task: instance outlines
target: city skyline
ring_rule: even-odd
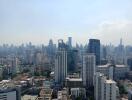
[[[131,14],[132,6],[132,0],[0,0],[0,100],[44,100],[132,100],[132,12]]]
[[[40,0],[40,1],[33,0],[23,1],[24,0],[17,1],[1,0],[0,3],[0,36],[1,34],[0,40],[0,44],[6,43],[13,44],[19,44],[24,43],[31,42],[34,44],[48,44],[49,40],[49,39],[53,39],[54,42],[57,43],[58,39],[62,38],[66,41],[69,36],[73,38],[73,44],[74,46],[76,42],[84,44],[88,43],[88,39],[93,38],[100,39],[102,44],[108,44],[113,43],[111,44],[117,45],[119,44],[120,38],[122,38],[125,45],[129,45],[132,44],[131,37],[132,39],[132,28],[131,30],[132,22],[132,16],[131,12],[132,6],[132,1],[128,0],[122,1],[124,0],[118,0],[114,1],[114,0],[109,1],[111,0],[91,1],[93,0],[85,1],[87,0],[80,1],[72,0],[74,1],[69,0],[59,1],[61,0],[49,1],[44,1]]]

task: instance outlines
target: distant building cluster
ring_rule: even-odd
[[[79,44],[76,43],[76,46],[72,45],[72,37],[68,37],[68,41],[66,43],[61,39],[58,40],[58,45],[54,44],[51,38],[48,45],[38,45],[36,46],[31,43],[27,44],[23,44],[19,46],[10,45],[6,44],[0,46],[0,100],[132,100],[132,58],[132,46],[124,46],[121,38],[119,45],[117,47],[111,44],[107,45],[102,45],[99,39],[89,39],[89,43],[85,45]]]

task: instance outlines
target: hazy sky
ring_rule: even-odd
[[[19,44],[31,41],[35,44],[43,44],[41,43],[47,44],[50,38],[52,38],[56,43],[59,38],[63,38],[66,42],[67,37],[69,36],[73,37],[73,43],[75,44],[76,42],[81,43],[87,43],[89,38],[97,38],[101,40],[101,43],[105,44],[109,44],[110,42],[115,45],[120,43],[119,42],[120,38],[123,38],[123,42],[126,44],[132,44],[132,0],[0,0],[0,44],[5,43],[10,43]]]

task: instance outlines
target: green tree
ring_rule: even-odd
[[[119,89],[120,94],[127,94],[127,92],[122,84],[121,86],[120,84]]]

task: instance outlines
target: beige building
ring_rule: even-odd
[[[71,100],[69,94],[68,96],[68,92],[66,88],[62,89],[64,90],[58,91],[58,93],[57,100]]]
[[[41,90],[39,95],[40,95],[38,98],[38,100],[52,100],[52,94],[53,90],[49,88],[46,88]]]

